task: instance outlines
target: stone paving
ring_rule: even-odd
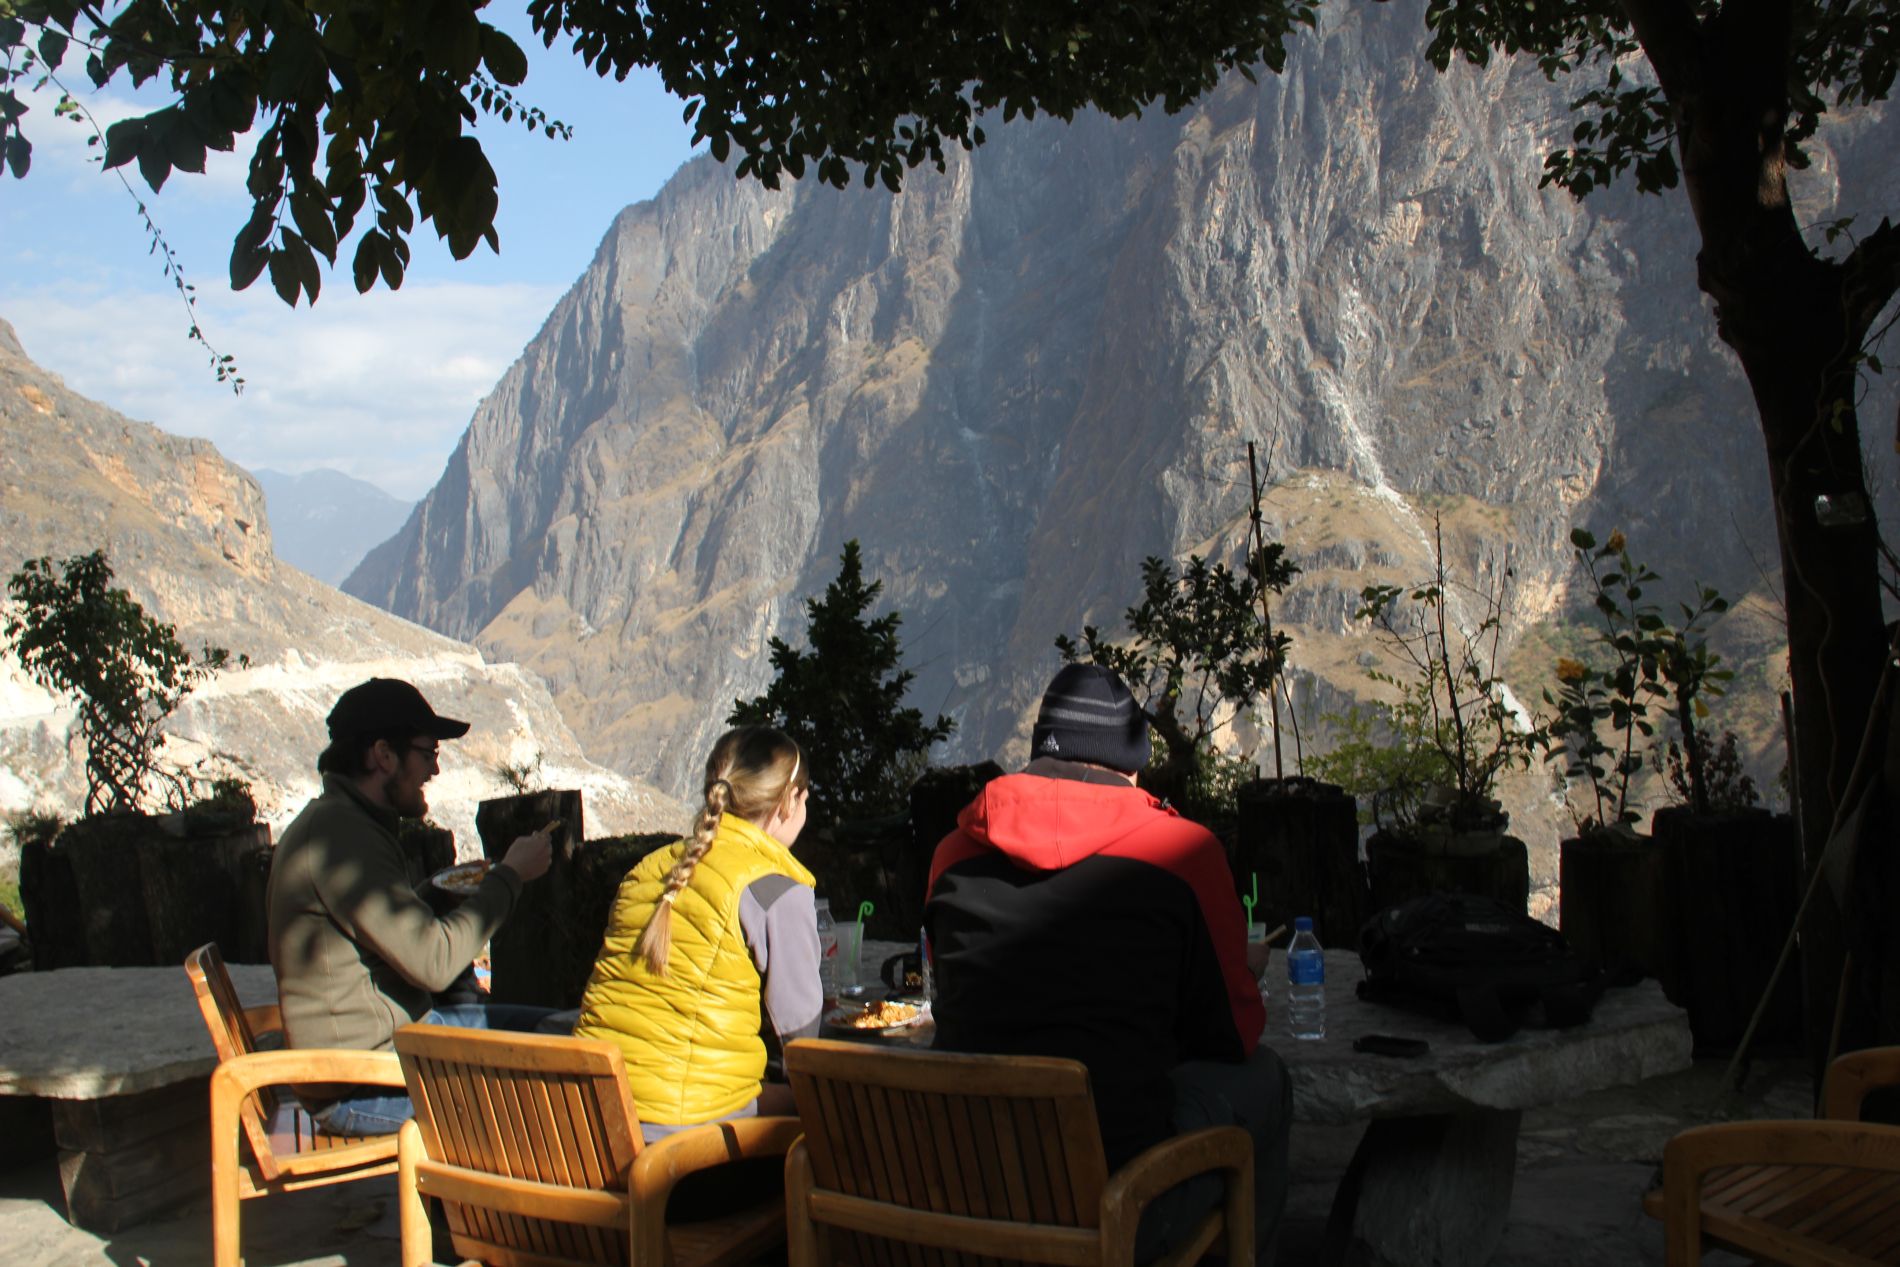
[[[1662,1264],[1660,1230],[1640,1212],[1639,1197],[1654,1180],[1663,1142],[1675,1131],[1693,1123],[1736,1117],[1798,1117],[1808,1113],[1810,1087],[1796,1061],[1758,1063],[1740,1097],[1716,1098],[1724,1065],[1706,1060],[1687,1070],[1525,1113],[1511,1218],[1492,1267],[1621,1267]],[[10,1267],[192,1267],[209,1261],[209,1210],[202,1200],[161,1218],[104,1238],[70,1228],[61,1217],[56,1169],[50,1155],[22,1165],[14,1143],[0,1169],[0,1262]],[[244,1250],[249,1267],[387,1267],[398,1259],[393,1179],[381,1179],[245,1204]],[[1358,1139],[1358,1127],[1300,1125],[1294,1135],[1294,1180],[1280,1262],[1290,1267],[1316,1260],[1332,1191]],[[1711,1253],[1708,1264],[1736,1264],[1740,1259]]]

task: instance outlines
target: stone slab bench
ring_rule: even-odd
[[[49,1101],[69,1221],[90,1231],[115,1232],[209,1189],[209,1077],[218,1062],[189,982],[182,967],[72,968],[0,978],[0,1095]],[[275,1000],[276,984],[269,965],[231,965],[231,975],[246,1006]]]

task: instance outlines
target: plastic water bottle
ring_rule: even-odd
[[[815,901],[817,929],[820,953],[819,970],[822,996],[828,1001],[837,998],[836,966],[839,944],[838,934],[830,912],[829,899],[819,898]]]
[[[1322,947],[1314,934],[1312,917],[1302,916],[1294,920],[1295,934],[1287,952],[1289,989],[1287,1005],[1288,1033],[1296,1039],[1322,1040],[1325,1030],[1324,961]]]

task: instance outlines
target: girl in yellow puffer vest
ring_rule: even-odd
[[[618,1042],[623,1051],[635,1105],[648,1142],[686,1126],[757,1113],[794,1113],[788,1087],[763,1082],[768,1057],[761,1026],[768,1018],[780,1043],[818,1032],[822,1008],[813,877],[789,852],[806,820],[809,775],[795,741],[771,727],[744,727],[722,735],[707,759],[703,807],[689,837],[642,860],[622,881],[574,1033]]]

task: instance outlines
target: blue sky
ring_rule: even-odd
[[[486,15],[518,40],[532,63],[522,96],[575,128],[565,143],[487,118],[477,131],[500,177],[499,256],[482,247],[458,264],[426,225],[412,237],[413,261],[402,289],[358,295],[349,276],[347,243],[315,306],[286,309],[264,278],[242,293],[228,288],[229,244],[251,208],[243,187],[249,145],[243,138],[232,155],[213,155],[204,175],[178,173],[154,196],[131,168],[124,169],[135,194],[145,201],[196,288],[200,324],[213,344],[234,357],[248,384],[240,398],[215,381],[202,348],[184,337],[191,318],[166,279],[120,176],[98,169],[81,128],[51,115],[56,92],[37,97],[26,123],[35,158],[24,181],[0,174],[0,317],[13,325],[29,356],[81,393],[174,433],[207,437],[237,463],[294,472],[332,466],[410,499],[431,487],[474,409],[587,265],[616,212],[651,195],[692,155],[681,101],[667,94],[653,74],[635,74],[623,84],[594,76],[560,43],[548,51],[530,33],[525,15],[495,8]],[[78,94],[104,125],[134,111],[129,89]],[[85,75],[69,64],[66,87],[81,90]]]

